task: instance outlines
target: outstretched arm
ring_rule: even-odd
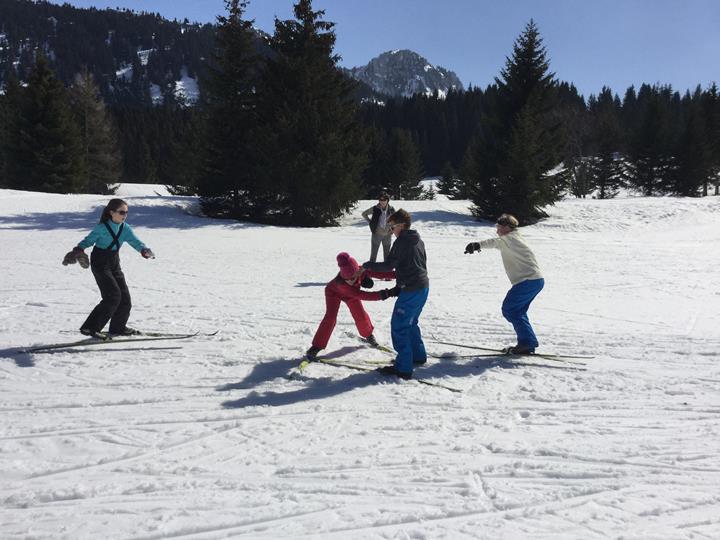
[[[380,271],[366,270],[366,275],[372,278],[380,279],[385,280],[390,280],[395,279],[396,276],[394,271],[390,271],[382,272]]]

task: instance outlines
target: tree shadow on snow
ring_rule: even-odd
[[[473,225],[494,227],[494,223],[487,221],[477,221],[475,217],[469,214],[448,210],[434,209],[430,210],[411,212],[412,216],[413,226],[422,229],[423,225],[431,223],[438,223],[446,225]],[[360,228],[368,228],[368,223],[365,219],[360,219],[356,222],[352,223],[352,226]],[[394,204],[396,209],[400,207],[398,204]]]
[[[129,207],[128,223],[134,227],[149,228],[165,228],[192,229],[224,223],[229,227],[238,229],[263,227],[258,224],[242,222],[230,219],[226,220],[213,219],[195,216],[188,214],[182,204],[173,197],[175,204],[170,205],[144,206],[137,206],[133,204],[143,199],[158,201],[166,197],[126,197]],[[103,204],[90,211],[58,212],[39,212],[16,215],[0,216],[0,229],[39,230],[67,230],[85,229],[89,230],[97,224],[105,204]],[[113,196],[108,196],[108,202]]]

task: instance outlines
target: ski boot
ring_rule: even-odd
[[[532,347],[525,345],[517,344],[517,345],[503,349],[503,353],[511,355],[526,355],[533,354],[536,350]]]
[[[394,365],[388,365],[378,368],[375,370],[384,375],[389,375],[396,376],[404,380],[408,380],[412,379],[412,373],[399,372]]]
[[[126,326],[123,330],[117,331],[111,331],[108,333],[112,336],[119,336],[126,337],[143,335],[140,331]]]
[[[81,328],[80,330],[81,334],[96,339],[105,341],[110,339],[110,336],[104,332],[92,330],[88,328]]]
[[[364,339],[365,342],[372,347],[377,348],[379,347],[379,344],[373,334],[372,334],[365,338]]]

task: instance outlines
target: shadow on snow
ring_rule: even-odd
[[[252,228],[263,228],[260,224],[194,216],[187,213],[183,205],[177,202],[177,197],[172,198],[175,204],[169,205],[134,206],[139,200],[158,201],[170,197],[126,197],[129,207],[128,223],[134,227],[191,229],[222,224],[228,227],[239,229]],[[104,205],[99,205],[90,211],[58,212],[37,212],[20,215],[0,216],[0,229],[39,230],[71,230],[84,229],[89,230],[97,224],[101,215]],[[108,196],[109,201],[113,196]]]
[[[304,374],[316,366],[322,366],[322,363],[312,364],[306,368],[305,372],[292,377],[292,370],[298,366],[300,359],[279,359],[256,365],[248,376],[242,381],[218,387],[216,391],[248,390],[252,391],[242,398],[223,402],[222,406],[226,408],[241,408],[253,406],[284,406],[314,400],[325,399],[360,388],[380,383],[391,384],[413,384],[408,382],[374,372],[354,372],[348,368],[326,365],[327,369],[337,370],[339,377],[343,371],[349,375],[341,378],[325,376],[316,378]],[[450,384],[450,379],[464,379],[481,375],[488,370],[496,368],[509,370],[532,367],[555,369],[569,369],[565,366],[559,366],[543,363],[519,364],[503,355],[496,357],[478,357],[468,361],[459,362],[455,359],[440,359],[414,369],[414,377]],[[284,392],[269,391],[261,392],[252,390],[261,384],[279,378],[287,378],[306,383],[305,387]],[[344,347],[323,357],[329,359],[340,359],[344,356],[365,347]],[[425,391],[448,392],[441,388],[435,389],[424,387]],[[388,364],[393,360],[388,357]]]

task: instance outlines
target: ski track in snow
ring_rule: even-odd
[[[336,273],[335,254],[347,250],[362,262],[368,255],[370,235],[359,213],[373,203],[365,200],[334,229],[294,229],[203,219],[183,210],[195,204],[192,198],[167,196],[159,186],[126,185],[119,192],[130,204],[129,222],[159,258],[145,262],[127,244],[120,255],[134,302],[130,325],[149,330],[219,332],[218,336],[145,344],[117,344],[27,355],[18,350],[35,344],[68,341],[99,297],[90,271],[60,265],[63,255],[91,229],[107,197],[0,191],[0,453],[0,538],[25,538],[269,538],[408,538],[699,539],[720,537],[720,301],[717,276],[720,258],[720,198],[635,198],[562,201],[551,209],[552,217],[523,231],[545,271],[546,287],[529,311],[544,352],[595,356],[580,366],[540,358],[444,357],[415,370],[418,376],[462,389],[463,394],[317,363],[298,374],[296,368],[324,312],[323,286]],[[513,333],[498,309],[509,286],[497,251],[463,256],[465,243],[495,235],[492,224],[473,221],[466,201],[395,202],[412,212],[427,249],[432,291],[421,319],[429,353],[471,355],[472,351],[432,342],[430,333],[445,341],[499,347],[513,343]],[[345,362],[388,361],[392,356],[362,346],[344,306],[326,354]],[[391,301],[366,303],[380,341],[390,346]]]

